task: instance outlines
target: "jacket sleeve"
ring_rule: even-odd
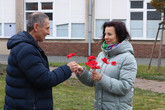
[[[76,75],[79,80],[84,84],[91,87],[94,85],[94,82],[91,78],[91,70],[89,71],[84,67],[83,66],[84,70],[81,74],[78,74]]]
[[[102,87],[106,90],[112,93],[119,95],[124,95],[130,91],[131,91],[134,86],[134,84],[137,72],[137,64],[135,59],[133,55],[129,55],[128,57],[127,55],[124,61],[120,70],[119,79],[112,78],[104,74],[102,77],[102,79],[97,83],[101,84]]]
[[[31,46],[27,46],[23,48],[22,48],[17,55],[17,59],[19,67],[27,80],[34,86],[41,89],[44,88],[49,88],[57,85],[61,83],[67,79],[71,76],[71,72],[70,68],[66,65],[61,66],[56,69],[52,71],[49,71],[49,68],[44,65],[44,62],[41,55],[40,54],[35,48],[36,47]]]

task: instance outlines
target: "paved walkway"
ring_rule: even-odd
[[[135,88],[146,89],[144,90],[149,90],[160,93],[165,93],[165,81],[160,81],[162,82],[151,80],[149,80],[136,78],[135,83]]]

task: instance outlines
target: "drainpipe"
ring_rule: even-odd
[[[89,0],[89,16],[88,14],[89,19],[88,23],[89,23],[88,36],[89,41],[88,46],[88,56],[92,55],[91,54],[91,44],[92,34],[92,30],[91,32],[92,28],[92,0]]]

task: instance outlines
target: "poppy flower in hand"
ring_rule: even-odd
[[[109,63],[105,57],[101,59],[103,60],[102,61],[107,64],[109,64]]]
[[[91,69],[100,69],[100,66],[96,66]]]
[[[88,58],[87,56],[88,62],[85,62],[85,64],[89,66],[90,67],[92,68],[90,69],[100,69],[100,66],[97,66],[98,63],[95,61],[96,57],[94,56],[89,56]]]
[[[95,61],[90,60],[87,62],[84,63],[93,69],[95,69],[96,65],[97,67],[97,62]]]
[[[116,61],[111,62],[112,65],[115,66],[116,65]]]
[[[94,56],[90,56],[86,58],[90,61],[91,60],[95,60],[97,58]]]
[[[72,58],[70,57],[75,56],[75,53],[71,53],[67,55],[67,59]]]
[[[89,66],[90,67],[92,68],[90,69],[100,69],[100,66],[97,66],[97,62],[95,61],[89,61],[84,63]]]

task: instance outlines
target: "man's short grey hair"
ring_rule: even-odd
[[[27,32],[31,32],[34,28],[34,24],[37,23],[38,23],[40,27],[43,27],[45,24],[45,19],[49,19],[49,18],[46,14],[39,12],[35,12],[31,14],[28,16],[27,28]]]

